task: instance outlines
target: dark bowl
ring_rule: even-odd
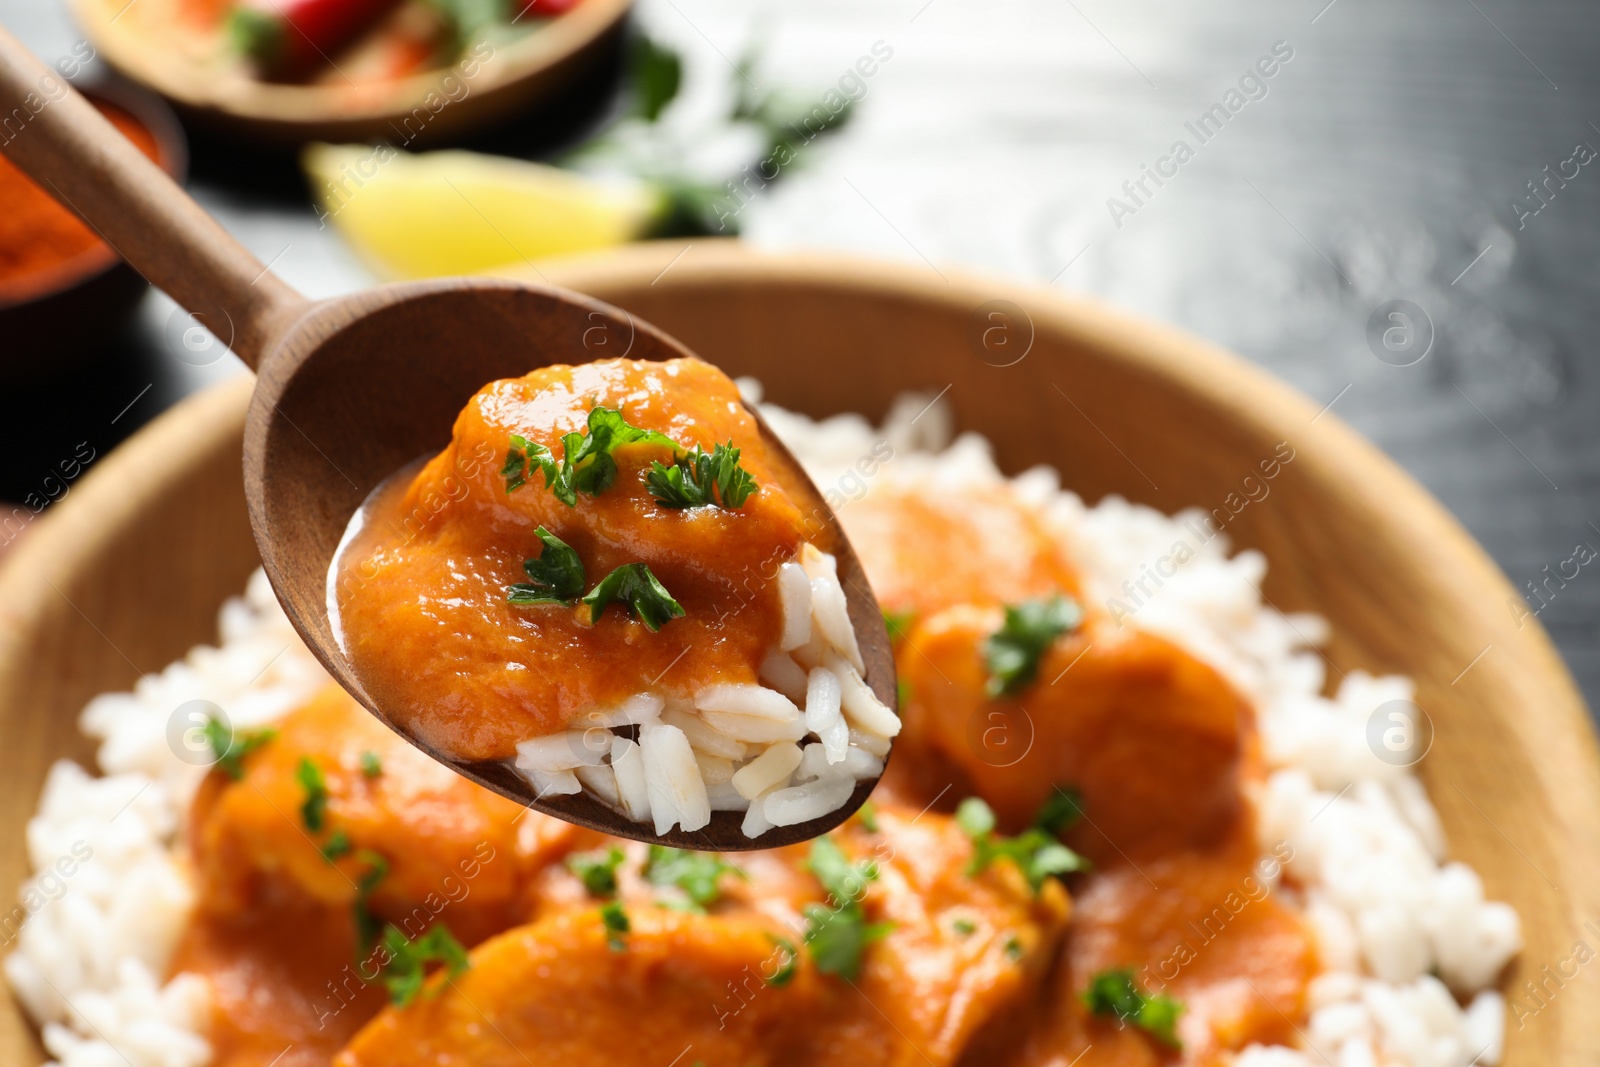
[[[5,336],[4,356],[0,356],[0,377],[12,383],[56,373],[95,355],[126,330],[149,285],[110,248],[102,244],[64,262],[0,286],[0,336]],[[106,80],[78,88],[92,100],[110,104],[130,114],[152,134],[157,145],[159,165],[181,183],[187,173],[188,155],[184,134],[172,110],[156,95],[121,81]]]

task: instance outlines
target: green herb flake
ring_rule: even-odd
[[[852,981],[858,976],[866,947],[894,930],[893,922],[867,923],[859,904],[834,911],[821,904],[806,905],[803,913],[808,923],[806,943],[818,970]]]
[[[973,843],[974,852],[966,873],[975,877],[997,860],[1006,859],[1016,864],[1036,894],[1048,878],[1088,869],[1087,861],[1057,841],[1047,831],[1035,826],[1014,837],[1002,837],[995,833],[996,821],[993,811],[981,798],[967,797],[958,806],[955,817],[957,824]]]
[[[808,863],[809,868],[830,896],[828,904],[811,904],[802,909],[807,922],[806,945],[819,971],[852,980],[858,975],[866,946],[890,933],[895,924],[887,922],[868,924],[862,902],[867,885],[878,877],[877,865],[869,859],[852,864],[830,835],[813,840]]]
[[[322,855],[327,862],[331,863],[338,858],[349,853],[352,848],[352,843],[346,831],[341,828],[333,831],[328,840],[320,849]]]
[[[631,923],[621,904],[616,901],[611,901],[600,908],[600,915],[604,928],[608,931],[607,944],[611,950],[617,952],[624,951],[627,946],[622,936],[631,932]]]
[[[857,817],[862,827],[870,833],[880,833],[880,826],[878,822],[876,808],[870,800],[863,803],[857,812]]]
[[[591,624],[598,622],[607,606],[616,601],[622,602],[633,616],[643,623],[649,631],[656,632],[666,623],[685,614],[684,609],[655,577],[644,562],[618,566],[581,599],[590,609]]]
[[[592,897],[614,897],[618,887],[616,871],[625,858],[621,849],[612,847],[608,849],[573,854],[567,858],[566,865],[582,882],[586,890]]]
[[[972,921],[965,919],[957,919],[952,924],[952,929],[958,934],[963,937],[971,936],[976,930],[976,926]]]
[[[1123,1023],[1133,1025],[1148,1032],[1159,1041],[1175,1049],[1183,1047],[1176,1035],[1176,1022],[1185,1009],[1181,1001],[1162,995],[1151,995],[1140,990],[1130,969],[1111,969],[1095,975],[1082,995],[1083,1002],[1093,1014],[1113,1016]]]
[[[1017,937],[1013,936],[1007,939],[1004,946],[1004,951],[1008,959],[1014,962],[1018,961],[1022,958],[1024,951],[1020,941]]]
[[[511,604],[539,604],[543,603],[574,604],[582,593],[586,580],[585,569],[576,551],[541,525],[535,532],[543,547],[539,558],[525,560],[523,565],[529,582],[509,585],[507,599]]]
[[[508,494],[527,484],[536,469],[541,473],[546,488],[570,507],[576,507],[578,492],[597,497],[614,484],[618,470],[614,453],[618,447],[631,444],[656,444],[677,450],[677,443],[666,435],[634,426],[626,421],[622,411],[596,406],[588,413],[586,433],[571,432],[562,436],[562,459],[558,461],[551,450],[520,435],[510,435],[507,457],[501,471]]]
[[[740,451],[730,442],[716,445],[709,455],[695,445],[689,452],[677,455],[671,467],[654,461],[645,477],[646,485],[658,503],[667,508],[682,509],[716,505],[724,509],[738,509],[752,495],[759,491],[756,481],[739,463]]]
[[[1048,833],[1059,836],[1082,819],[1083,811],[1081,794],[1075,789],[1058,786],[1035,815],[1034,825]]]
[[[536,467],[548,472],[555,470],[549,450],[545,446],[533,443],[521,435],[513,434],[509,436],[509,446],[505,462],[500,473],[505,482],[507,495],[527,484],[529,472]],[[547,480],[547,489],[551,483]]]
[[[301,806],[301,816],[305,827],[313,833],[320,832],[324,826],[329,795],[325,778],[321,770],[307,757],[302,757],[296,768],[296,779],[305,791],[305,798]]]
[[[383,773],[383,769],[380,757],[375,751],[367,750],[362,753],[360,759],[360,768],[363,776],[369,779],[378,777]]]
[[[770,938],[778,950],[783,953],[783,961],[778,970],[769,977],[764,976],[764,981],[769,987],[778,988],[786,986],[792,981],[798,969],[798,949],[790,940],[768,934]]]
[[[701,913],[720,898],[719,882],[724,873],[747,879],[745,872],[715,854],[698,852],[651,844],[644,872],[645,878],[653,885],[660,887],[674,886],[683,891],[691,908],[684,909]]]
[[[906,637],[915,621],[916,613],[910,610],[902,611],[894,611],[884,608],[882,612],[888,636],[892,642],[899,642]]]
[[[984,657],[989,674],[988,691],[990,697],[1015,696],[1035,681],[1042,658],[1057,638],[1075,629],[1081,621],[1083,611],[1073,599],[1057,595],[1047,598],[1027,601],[1005,608],[1003,627],[984,642]]]
[[[225,722],[209,716],[202,731],[215,757],[214,765],[234,781],[240,780],[243,775],[242,761],[246,756],[278,737],[277,729],[271,727],[253,730],[233,731]]]
[[[368,868],[357,881],[358,894],[363,898],[368,897],[387,876],[389,871],[388,860],[381,854],[371,850],[362,850],[356,853],[356,859],[362,862]]]
[[[427,964],[443,963],[452,978],[470,968],[470,960],[465,949],[443,923],[437,923],[415,940],[409,939],[403,931],[391,924],[385,929],[382,942],[390,961],[384,967],[383,980],[393,1004],[400,1009],[408,1006],[424,988]]]
[[[369,901],[372,894],[387,876],[389,871],[388,861],[383,855],[374,851],[362,849],[355,853],[355,860],[366,868],[357,881],[358,896],[352,908],[357,934],[358,949],[357,962],[369,951],[379,935],[379,923],[370,910]]]

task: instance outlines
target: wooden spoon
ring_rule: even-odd
[[[393,730],[407,734],[367,693],[334,642],[325,610],[325,576],[347,521],[377,484],[404,464],[447,445],[456,414],[485,382],[524,374],[537,366],[624,357],[663,360],[692,355],[683,345],[624,311],[566,290],[483,278],[462,278],[393,285],[321,302],[307,301],[271,273],[76,93],[0,28],[0,116],[0,147],[17,165],[78,214],[146,278],[194,314],[259,375],[244,431],[244,478],[251,522],[266,573],[293,626],[336,681]],[[845,807],[807,823],[771,829],[754,841],[742,835],[740,813],[714,812],[709,826],[688,834],[676,829],[659,837],[584,794],[539,799],[508,763],[457,761],[408,737],[432,757],[489,789],[555,817],[618,836],[713,852],[775,847],[815,837],[844,821],[865,799],[875,782],[861,782]],[[801,475],[798,480],[813,498],[803,504],[835,529],[840,576],[872,689],[888,707],[897,707],[893,658],[881,614],[855,553],[821,494]],[[765,445],[800,471],[793,458],[757,415]]]

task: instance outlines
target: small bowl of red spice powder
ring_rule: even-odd
[[[26,360],[4,360],[0,371],[9,376],[58,369],[63,362],[92,354],[125,329],[148,285],[96,232],[4,157],[0,158],[0,298],[0,335],[7,337],[6,351],[28,354]],[[171,110],[155,96],[119,83],[107,83],[80,89],[121,134],[180,182],[187,168],[187,154],[183,132]],[[25,128],[14,135],[27,136]]]

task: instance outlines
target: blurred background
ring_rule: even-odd
[[[812,4],[697,0],[535,0],[509,24],[495,24],[473,0],[365,1],[369,25],[352,39],[335,17],[363,0],[290,1],[327,47],[297,59],[270,18],[220,23],[219,4],[190,0],[0,0],[0,21],[78,87],[99,87],[147,132],[148,146],[260,260],[306,294],[326,297],[388,278],[450,273],[653,236],[735,233],[764,247],[819,247],[1018,277],[1102,299],[1199,334],[1278,374],[1377,442],[1458,515],[1528,598],[1484,610],[1535,612],[1559,644],[1593,707],[1600,705],[1600,568],[1583,564],[1600,549],[1600,390],[1594,356],[1600,259],[1600,72],[1591,59],[1600,9],[1565,0],[1278,0],[1200,6],[1171,0],[821,0]],[[40,329],[28,306],[74,294],[17,289],[0,272],[0,495],[4,550],[104,452],[181,397],[243,369],[164,296],[113,278]],[[395,118],[358,124],[403,83],[434,92],[401,102]],[[492,90],[499,71],[523,65],[527,92]],[[16,200],[1,205],[0,244],[17,231]],[[299,150],[304,143],[376,144],[393,146]],[[146,86],[111,85],[114,65]],[[398,156],[450,147],[472,155]],[[159,97],[179,103],[181,131]]]

